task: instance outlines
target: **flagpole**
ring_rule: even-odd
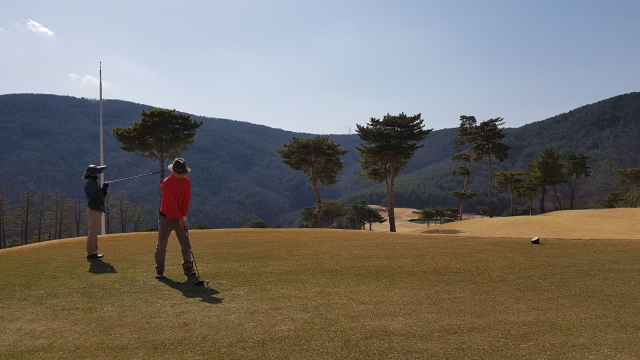
[[[103,125],[102,102],[102,86],[101,65],[100,61],[100,86],[99,84],[100,92],[100,165],[104,167],[103,137]],[[101,234],[105,236],[105,214],[103,211],[101,219]],[[101,188],[104,183],[104,171],[100,176]]]

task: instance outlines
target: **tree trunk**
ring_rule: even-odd
[[[322,212],[321,208],[322,206],[321,201],[317,187],[316,182],[317,181],[312,181],[313,188],[317,199],[318,209],[317,214],[318,228],[322,228]]]
[[[514,216],[513,207],[513,189],[511,186],[510,190],[511,200],[511,216]]]
[[[488,158],[489,168],[489,214],[490,218],[493,218],[492,199],[491,195],[492,195],[491,187],[492,179],[492,170],[491,161],[491,157],[489,154]]]
[[[395,220],[394,205],[394,182],[395,178],[394,173],[394,164],[391,164],[390,169],[390,184],[388,187],[388,211],[390,228],[390,232],[396,232]]]
[[[459,220],[461,221],[463,216],[465,198],[463,197],[461,200],[461,204]],[[471,145],[470,143],[469,154],[468,170],[470,174],[470,171],[472,151]],[[466,190],[468,183],[468,182],[470,175],[465,176],[465,181],[463,191],[466,195]]]
[[[561,206],[561,202],[560,202],[557,192],[555,184],[553,187],[556,198],[558,202],[559,208],[559,210],[562,210]]]
[[[573,206],[574,196],[575,188],[577,180],[577,175],[575,179],[574,178],[574,183],[573,183],[571,196],[570,205],[570,210],[573,210]]]

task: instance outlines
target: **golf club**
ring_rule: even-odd
[[[192,248],[190,248],[192,258],[195,268],[196,266],[196,271],[198,280],[195,285],[198,286],[203,286],[205,285],[205,281],[200,278],[199,272],[195,258]],[[190,241],[188,233],[188,227],[186,223],[185,226],[185,232],[190,245]]]
[[[110,183],[112,183],[125,180],[131,179],[144,176],[156,174],[160,173],[160,171],[156,171],[158,172],[155,172],[139,175],[134,176],[120,179],[108,181]]]

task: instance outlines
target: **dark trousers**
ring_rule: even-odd
[[[158,241],[155,252],[156,270],[157,273],[163,274],[165,269],[165,261],[169,236],[174,230],[180,244],[183,261],[182,266],[185,272],[190,272],[194,269],[191,260],[191,249],[190,242],[184,228],[179,224],[179,220],[175,219],[171,219],[163,216],[159,216],[158,223]]]

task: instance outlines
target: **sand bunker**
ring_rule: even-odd
[[[478,218],[436,226],[410,222],[419,216],[413,213],[416,209],[395,208],[397,232],[408,233],[441,234],[479,237],[552,238],[583,239],[640,239],[640,208],[597,209],[589,210],[570,210],[560,211],[534,216],[527,216],[487,218]],[[373,228],[378,231],[389,231],[388,222],[383,224],[374,224]],[[386,212],[380,212],[386,217]]]

